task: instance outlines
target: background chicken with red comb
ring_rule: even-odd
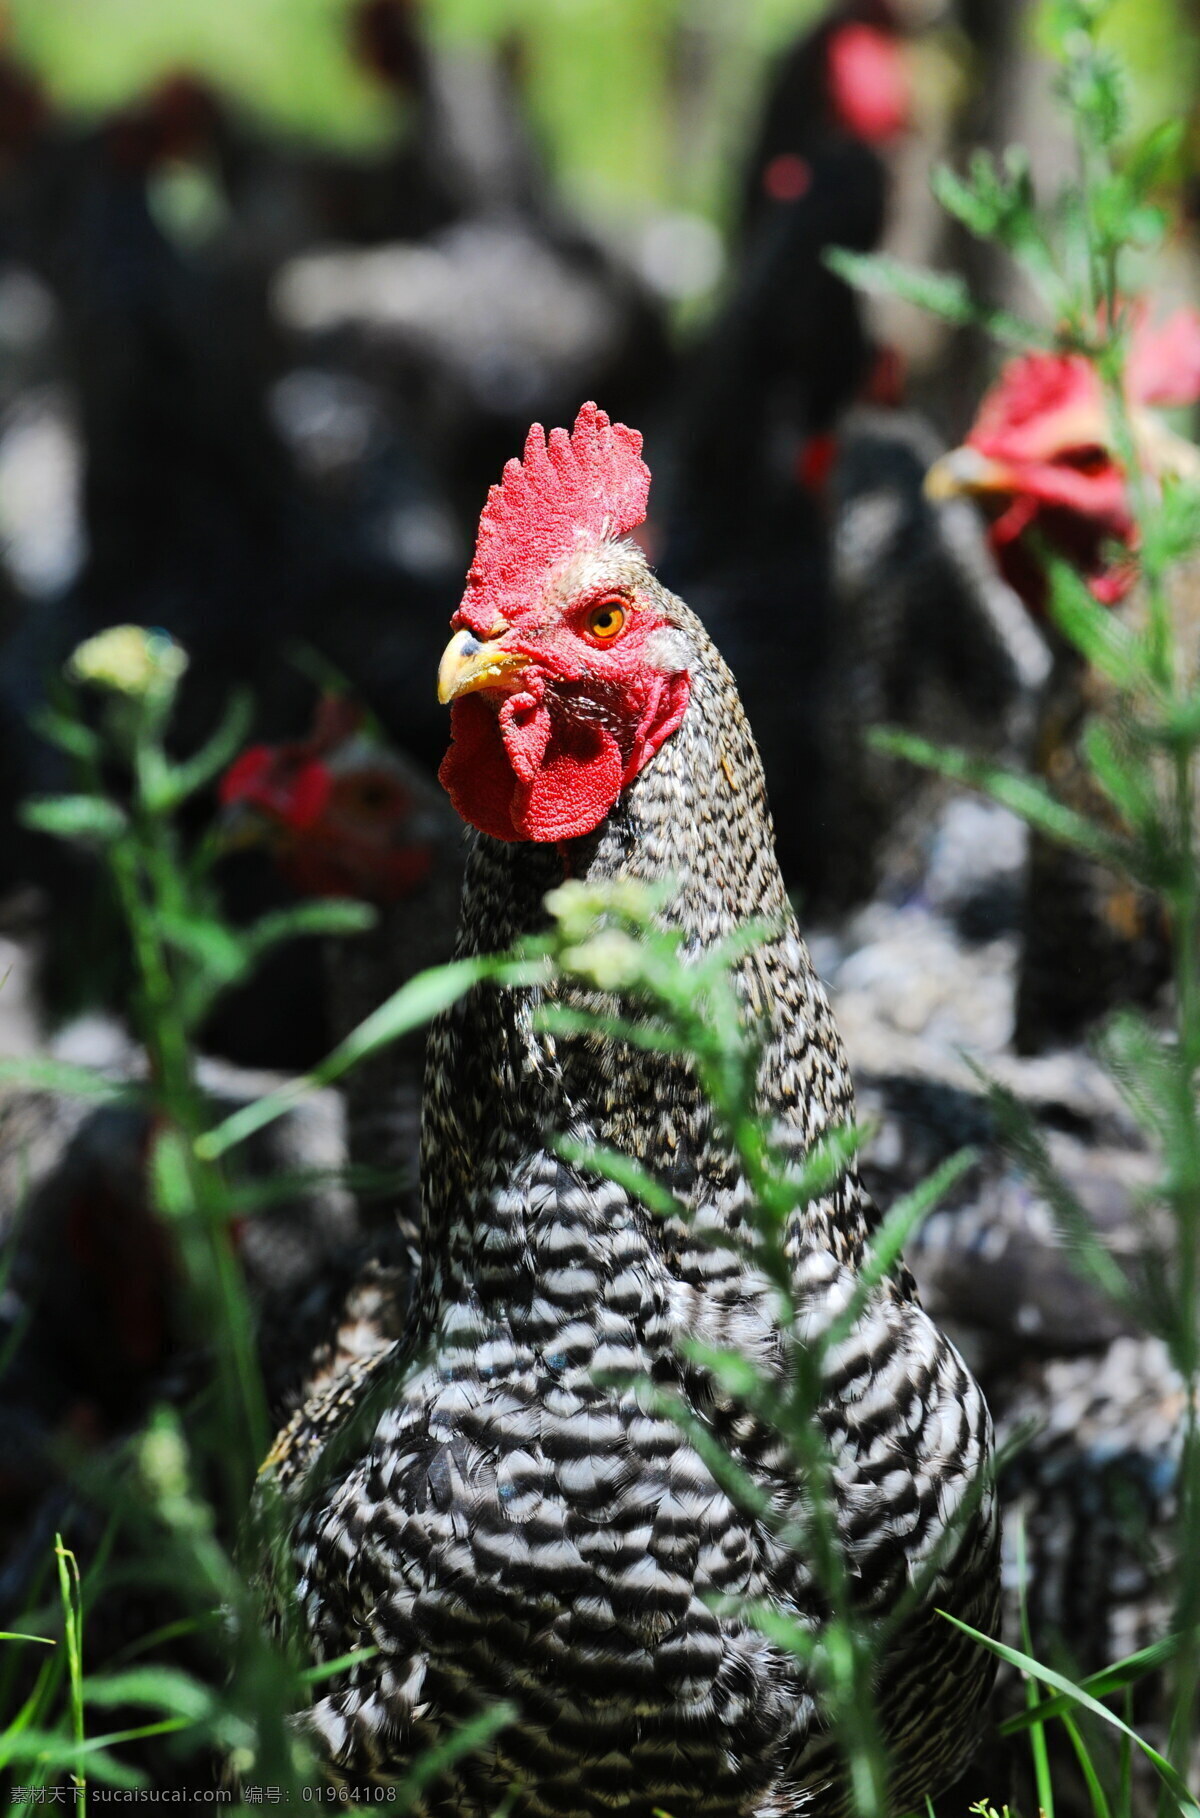
[[[319,699],[308,736],[276,745],[251,746],[225,773],[220,788],[229,839],[261,838],[290,888],[302,896],[348,896],[373,905],[378,913],[374,927],[356,934],[326,939],[323,974],[331,1038],[340,1041],[413,974],[448,958],[461,874],[461,827],[432,778],[386,740],[356,701],[344,694],[327,693]],[[348,1163],[378,1185],[360,1185],[356,1196],[363,1230],[390,1241],[398,1225],[405,1257],[415,1241],[414,1205],[425,1031],[419,1030],[351,1071],[345,1083]]]
[[[1000,569],[1041,624],[1053,651],[1053,667],[1041,704],[1033,762],[1058,796],[1076,809],[1117,825],[1116,813],[1080,756],[1080,742],[1087,719],[1111,694],[1111,681],[1089,667],[1046,617],[1050,591],[1047,556],[1062,558],[1085,577],[1094,599],[1136,620],[1142,608],[1137,595],[1138,551],[1128,483],[1107,398],[1095,363],[1076,353],[1032,352],[1010,361],[986,395],[963,445],[938,461],[927,476],[927,488],[936,499],[965,494],[980,502],[989,520],[989,538]],[[1166,974],[1168,945],[1162,917],[1152,896],[1080,854],[1035,833],[1032,837],[1022,916],[1023,942],[1017,982],[1015,1043],[1029,1053],[1076,1038],[1115,1004],[1152,1001]],[[1146,306],[1133,308],[1125,386],[1134,448],[1148,487],[1200,471],[1196,449],[1170,429],[1151,407],[1186,405],[1200,397],[1200,311],[1182,307],[1155,326]],[[1175,604],[1184,614],[1193,610],[1185,597]]]
[[[927,483],[936,498],[966,493],[979,501],[989,517],[991,543],[1003,572],[1032,610],[1041,614],[1046,604],[1046,579],[1036,539],[1083,569],[1096,598],[1111,604],[1128,592],[1136,573],[1133,524],[1122,462],[1115,443],[1111,409],[1094,363],[1075,353],[1031,352],[1009,362],[984,398],[963,445],[936,462]],[[1129,350],[1126,389],[1137,452],[1149,480],[1197,470],[1197,452],[1151,413],[1151,407],[1185,406],[1200,398],[1200,311],[1180,308],[1156,328],[1143,308],[1136,313]]]

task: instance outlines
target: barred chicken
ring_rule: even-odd
[[[747,1191],[685,1060],[542,1031],[539,1005],[596,1001],[565,984],[472,992],[433,1026],[422,1132],[422,1278],[406,1343],[301,1411],[275,1445],[267,1471],[292,1499],[293,1613],[322,1661],[368,1645],[372,1654],[329,1679],[303,1722],[332,1774],[357,1787],[403,1774],[415,1756],[503,1698],[513,1701],[511,1721],[421,1789],[415,1811],[480,1818],[511,1792],[513,1813],[698,1817],[847,1812],[852,1792],[807,1666],[770,1643],[739,1613],[742,1600],[770,1600],[815,1634],[826,1611],[811,1563],[727,1495],[690,1439],[636,1392],[637,1378],[674,1392],[751,1476],[783,1521],[801,1516],[806,1486],[789,1451],[675,1348],[679,1332],[738,1349],[777,1380],[789,1367],[776,1299],[744,1254]],[[754,915],[773,931],[739,966],[741,998],[766,1027],[757,1106],[795,1160],[854,1110],[842,1047],[781,886],[758,755],[730,675],[695,614],[658,584],[629,534],[643,519],[649,482],[639,436],[585,404],[570,436],[535,428],[484,507],[475,558],[438,679],[453,734],[440,779],[472,827],[457,952],[497,951],[546,925],[545,893],[564,880],[637,880],[666,890],[661,916],[698,955]],[[997,1600],[996,1530],[986,1485],[990,1423],[978,1387],[898,1272],[879,1284],[852,1335],[827,1355],[821,1419],[833,1453],[837,1521],[862,1619],[878,1633],[877,1686],[897,1812],[938,1791],[968,1758],[991,1677],[986,1655],[934,1612],[940,1607],[990,1631]],[[792,1220],[787,1240],[805,1324],[818,1331],[851,1292],[877,1217],[852,1165]],[[669,1182],[689,1216],[660,1223],[623,1189],[559,1158],[553,1133],[616,1145]]]

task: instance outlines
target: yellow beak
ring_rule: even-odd
[[[511,689],[516,686],[515,676],[532,660],[527,656],[507,650],[495,639],[482,643],[468,631],[460,630],[454,634],[444,652],[438,669],[438,700],[444,705],[465,694],[489,688]]]
[[[939,502],[962,496],[974,497],[1011,492],[1015,489],[1014,475],[1004,465],[982,454],[967,443],[939,458],[928,471],[924,483],[925,494],[932,501]]]

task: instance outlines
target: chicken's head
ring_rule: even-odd
[[[266,839],[285,878],[303,896],[349,896],[381,905],[400,900],[428,877],[434,861],[434,846],[441,835],[439,802],[431,782],[410,774],[410,767],[365,729],[363,713],[343,696],[328,695],[319,704],[316,726],[309,738],[275,746],[259,745],[245,750],[221,780],[220,800],[243,827]]]
[[[182,69],[164,79],[138,101],[116,113],[107,123],[106,138],[113,157],[121,169],[146,174],[174,161],[201,162],[212,153],[222,131],[222,108],[214,88],[201,77]]]
[[[572,432],[531,428],[522,460],[510,460],[482,513],[474,561],[439,671],[439,699],[451,704],[452,743],[438,774],[460,814],[480,830],[505,841],[559,841],[587,834],[600,824],[626,787],[680,723],[689,698],[688,644],[671,619],[669,598],[654,579],[639,548],[621,539],[644,520],[650,475],[641,457],[641,437],[589,403],[582,406]]]
[[[911,82],[901,43],[887,9],[865,9],[866,17],[849,19],[830,35],[826,56],[829,105],[834,121],[852,136],[871,144],[885,144],[907,130],[912,121]]]
[[[1128,499],[1125,472],[1114,443],[1110,407],[1094,365],[1080,354],[1036,352],[1011,360],[987,394],[963,445],[938,461],[928,476],[927,489],[935,499],[967,493],[988,511],[990,540],[1002,572],[1033,611],[1042,611],[1047,586],[1036,540],[1082,569],[1096,597],[1107,605],[1121,599],[1135,577],[1135,527]],[[1141,465],[1151,479],[1196,468],[1196,451],[1151,414],[1147,406],[1189,403],[1200,394],[1200,314],[1182,309],[1157,329],[1140,316],[1132,334],[1125,380]]]
[[[805,198],[818,175],[808,154],[831,134],[884,150],[912,127],[914,100],[909,60],[892,7],[884,0],[851,0],[800,42],[786,67],[783,83],[769,114],[769,141],[758,176],[764,196],[772,203],[791,204]]]
[[[413,0],[360,0],[349,17],[354,50],[361,62],[381,80],[402,91],[415,87],[421,78],[422,55]]]

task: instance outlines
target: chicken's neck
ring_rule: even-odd
[[[692,670],[692,696],[682,724],[630,786],[596,834],[569,844],[570,875],[587,881],[635,880],[674,886],[663,920],[686,931],[687,945],[701,952],[753,917],[779,929],[741,967],[742,992],[750,1013],[765,1018],[769,1032],[760,1073],[758,1109],[800,1153],[823,1131],[853,1116],[846,1060],[825,999],[795,925],[776,861],[761,766],[732,678],[696,621],[700,659]],[[479,989],[434,1027],[427,1080],[423,1140],[423,1192],[428,1239],[477,1256],[487,1251],[490,1206],[557,1132],[616,1146],[666,1179],[685,1202],[729,1205],[723,1223],[734,1222],[741,1183],[712,1130],[710,1114],[687,1063],[581,1039],[552,1038],[536,1025],[536,1013],[547,994],[567,1003],[583,1001],[576,988],[559,982],[546,992]],[[547,926],[544,895],[564,879],[564,854],[560,847],[505,843],[479,836],[468,861],[458,946],[460,955],[498,951]],[[844,1218],[846,1194],[837,1188],[833,1199],[813,1209],[813,1219],[849,1222],[851,1249],[861,1240],[861,1217]],[[845,1191],[857,1203],[858,1187],[850,1176]]]

